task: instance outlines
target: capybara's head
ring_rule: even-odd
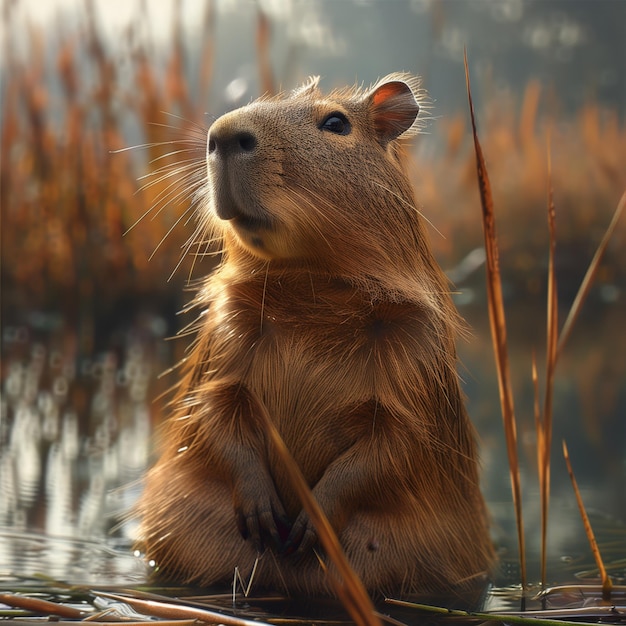
[[[417,218],[411,187],[398,161],[396,139],[414,130],[420,106],[417,100],[423,96],[417,78],[404,74],[391,74],[368,89],[348,88],[323,95],[318,88],[318,79],[314,78],[297,90],[271,98],[262,98],[217,119],[209,129],[207,152],[210,214],[227,240],[264,259],[301,261],[313,266],[333,267],[348,258],[367,262],[379,247],[384,254],[389,254],[388,239],[407,241],[404,232]]]

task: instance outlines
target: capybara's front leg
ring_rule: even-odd
[[[403,450],[399,443],[394,447],[387,436],[374,436],[367,438],[363,437],[330,464],[318,482],[312,487],[312,492],[317,502],[326,515],[334,530],[339,535],[353,514],[359,509],[384,508],[388,510],[401,508],[403,503],[402,494],[406,488],[405,479],[409,472],[409,450]],[[296,519],[285,544],[285,553],[303,555],[316,545],[318,539],[317,531],[307,512],[303,509]]]
[[[266,545],[276,550],[282,549],[283,541],[290,531],[290,524],[269,472],[261,459],[242,450],[238,462],[238,466],[233,473],[233,487],[234,507],[238,529],[244,539],[249,539],[260,554]]]
[[[222,480],[229,486],[233,494],[234,520],[243,538],[250,540],[260,553],[267,544],[274,549],[282,548],[282,540],[290,531],[290,524],[268,468],[261,415],[265,414],[265,420],[269,419],[261,401],[242,383],[220,383],[212,382],[203,386],[189,401],[189,413],[180,420],[190,422],[182,426],[183,436],[182,448],[187,447],[188,454],[198,457],[205,469],[207,480]]]

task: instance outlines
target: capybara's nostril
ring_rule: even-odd
[[[209,132],[208,143],[207,149],[209,154],[217,153],[221,155],[249,153],[255,150],[258,144],[257,138],[251,133],[247,131],[243,131],[229,132],[222,128],[218,128]]]

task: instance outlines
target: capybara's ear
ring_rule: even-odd
[[[378,82],[367,95],[375,130],[383,146],[400,136],[412,127],[419,112],[419,106],[411,86],[407,81],[397,79],[394,74]]]

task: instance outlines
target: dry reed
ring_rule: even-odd
[[[287,475],[304,508],[314,524],[321,544],[335,568],[337,573],[327,570],[334,589],[352,618],[358,626],[380,626],[381,622],[363,584],[353,570],[344,554],[336,534],[326,516],[315,499],[304,477],[275,426],[266,415],[261,415],[264,422],[264,428],[287,471]]]
[[[546,375],[543,413],[539,407],[539,393],[537,367],[534,351],[532,357],[532,377],[534,392],[534,408],[537,449],[537,459],[541,507],[541,546],[540,565],[542,587],[546,582],[548,512],[550,496],[550,470],[554,382],[557,360],[585,299],[597,274],[600,263],[626,203],[626,191],[622,196],[611,221],[589,266],[560,336],[558,325],[558,302],[555,254],[556,244],[555,209],[552,182],[552,162],[550,146],[548,146],[547,174],[548,182],[548,200],[547,205],[549,256],[548,265],[546,338]],[[524,550],[524,537],[516,427],[513,404],[513,391],[509,369],[506,326],[499,263],[498,239],[496,232],[492,191],[482,150],[477,133],[470,87],[468,64],[466,55],[464,58],[471,124],[475,153],[478,184],[482,209],[486,257],[488,308],[505,431],[517,528],[522,588],[526,589],[526,570]],[[522,116],[522,138],[526,137],[537,108],[538,90],[532,85],[528,89]],[[593,552],[600,563],[600,557],[596,547]],[[589,537],[593,547],[596,541]],[[581,514],[586,518],[582,505]],[[584,526],[590,528],[587,520]]]
[[[549,243],[546,336],[546,369],[545,396],[543,414],[538,422],[537,435],[537,449],[541,510],[541,582],[543,587],[546,582],[548,513],[550,497],[550,471],[554,382],[554,375],[556,366],[558,331],[558,304],[555,262],[556,235],[555,222],[555,208],[551,181],[552,173],[552,167],[549,142],[548,143],[548,197],[547,208]]]
[[[571,464],[567,447],[564,440],[562,443],[564,457],[581,516],[589,543],[600,574],[602,585],[602,597],[605,602],[609,602],[611,598],[612,581],[608,575],[601,556],[589,518],[588,518]]]
[[[215,56],[215,5],[207,1],[199,49],[201,53],[197,75],[191,76],[183,44],[188,36],[176,11],[170,38],[158,44],[163,61],[156,64],[149,33],[131,26],[113,50],[104,41],[91,4],[85,0],[78,29],[67,33],[57,48],[48,48],[43,33],[32,27],[6,29],[4,55],[7,80],[2,105],[0,195],[3,228],[2,271],[5,310],[62,309],[71,326],[104,307],[119,311],[119,302],[143,300],[161,304],[165,298],[178,302],[191,270],[193,254],[188,255],[168,286],[165,281],[177,265],[189,231],[185,226],[189,201],[180,187],[169,187],[182,158],[193,159],[202,166],[205,128],[201,118],[211,94]],[[546,242],[532,209],[540,205],[545,172],[541,171],[539,119],[542,92],[537,82],[528,85],[518,120],[506,95],[492,99],[486,116],[485,147],[492,156],[491,174],[498,203],[507,207],[507,218],[499,229],[499,248],[513,263],[507,279],[519,294],[535,293],[541,247]],[[559,204],[567,205],[568,219],[560,230],[560,250],[578,250],[569,257],[577,262],[588,245],[580,242],[579,233],[598,230],[616,193],[626,185],[622,164],[626,159],[626,130],[617,116],[590,102],[572,122],[563,122],[554,134],[555,167],[553,183],[564,195]],[[480,226],[465,206],[468,191],[474,183],[470,176],[471,156],[462,117],[451,116],[437,124],[437,134],[444,137],[446,148],[439,158],[416,156],[416,174],[420,200],[437,219],[437,227],[445,235],[432,240],[443,266],[454,266],[481,242]],[[269,66],[270,25],[262,13],[258,14],[257,31],[262,91],[275,91],[275,79]],[[600,268],[603,281],[620,282],[626,270],[626,246],[613,246]],[[171,169],[172,174],[137,192],[136,178],[154,161]],[[115,152],[131,143],[146,144],[144,155]],[[206,273],[211,264],[196,257],[196,275]],[[18,36],[29,51],[26,57],[16,54]],[[150,218],[122,237],[145,212]],[[124,83],[119,68],[125,66],[132,79]],[[5,8],[7,22],[11,17],[13,3]],[[133,138],[128,137],[129,119],[133,121]],[[55,82],[63,87],[61,93],[51,88]],[[589,155],[581,166],[580,154]]]
[[[522,588],[525,589],[527,581],[519,464],[517,448],[517,435],[512,388],[509,369],[506,323],[499,266],[499,255],[493,201],[487,170],[477,133],[471,91],[467,55],[464,56],[466,82],[476,159],[477,176],[482,210],[486,256],[487,278],[488,308],[497,372],[501,406],[504,425],[512,493],[517,529]]]

